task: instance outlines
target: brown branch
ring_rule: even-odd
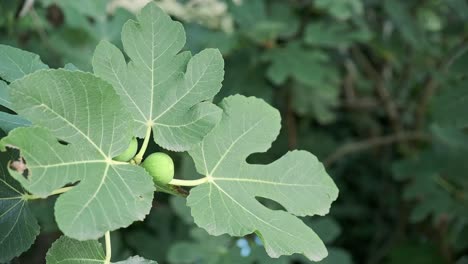
[[[363,69],[366,73],[375,83],[375,90],[379,98],[383,105],[385,111],[393,129],[396,133],[400,133],[402,128],[401,124],[400,115],[397,106],[387,88],[385,85],[386,80],[388,75],[389,69],[388,65],[385,65],[381,73],[377,70],[375,68],[366,56],[357,48],[353,48],[352,52],[355,58],[361,65]]]
[[[356,67],[351,60],[347,60],[345,63],[346,74],[343,83],[343,91],[344,99],[342,103],[341,102],[341,107],[350,109],[355,110],[371,110],[379,105],[375,98],[371,97],[362,97],[358,96],[354,86],[356,79],[357,74]]]
[[[382,102],[386,112],[389,120],[393,129],[396,133],[400,133],[402,128],[401,125],[400,116],[396,105],[391,95],[388,90],[385,86],[385,79],[386,73],[389,69],[388,66],[385,66],[381,76],[385,77],[381,77],[377,80],[376,89],[377,94]]]
[[[415,132],[411,131],[409,132],[402,132],[390,135],[380,137],[376,137],[361,141],[354,142],[346,144],[340,147],[334,152],[326,158],[324,162],[325,166],[329,166],[348,154],[359,152],[369,149],[381,146],[407,141],[423,141],[428,140],[429,136],[420,132]]]
[[[378,107],[379,103],[372,97],[361,97],[363,98],[356,99],[352,101],[344,101],[341,106],[341,107],[350,109],[355,110],[372,110]]]
[[[346,104],[347,103],[351,103],[355,101],[356,99],[356,92],[354,86],[356,72],[353,64],[348,59],[345,63],[346,72],[347,72],[343,82],[343,87],[345,99]]]

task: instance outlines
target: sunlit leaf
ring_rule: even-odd
[[[126,149],[131,139],[133,122],[128,119],[129,114],[117,95],[109,84],[90,74],[78,71],[48,70],[37,72],[13,83],[10,95],[14,110],[40,127],[18,128],[0,141],[0,147],[18,148],[25,160],[27,169],[23,171],[11,169],[10,174],[30,192],[41,197],[48,196],[51,192],[68,184],[79,182],[77,186],[58,198],[55,208],[56,219],[59,227],[67,236],[82,240],[99,238],[105,232],[130,225],[133,221],[142,220],[151,208],[154,186],[151,178],[142,167],[111,160]],[[58,139],[68,144],[62,145]]]
[[[38,70],[49,68],[40,59],[38,55],[22,50],[12,47],[0,44],[0,78],[1,78],[8,82],[12,82]]]
[[[122,33],[122,40],[125,52],[131,59],[127,66],[123,54],[116,47],[105,41],[100,43],[97,48],[93,60],[93,64],[95,73],[112,84],[130,110],[137,125],[135,133],[139,137],[144,137],[148,128],[153,128],[155,142],[167,149],[177,151],[188,150],[193,145],[199,142],[219,121],[220,113],[219,108],[209,102],[221,88],[224,72],[224,62],[219,51],[212,49],[207,49],[192,57],[187,52],[179,53],[185,44],[185,34],[182,25],[174,21],[154,4],[148,4],[138,16],[138,22],[130,21],[125,24]]]
[[[320,260],[327,255],[326,249],[319,237],[300,220],[295,216],[318,215],[327,214],[331,203],[337,198],[338,190],[322,165],[315,156],[305,151],[292,151],[270,165],[256,165],[246,163],[246,157],[253,153],[266,151],[278,134],[280,127],[280,117],[278,112],[260,99],[232,96],[222,101],[220,105],[224,112],[221,122],[197,147],[189,151],[200,174],[206,175],[208,182],[198,186],[191,190],[187,203],[191,208],[195,223],[208,231],[211,235],[220,235],[226,233],[236,236],[242,236],[255,232],[262,239],[269,256],[276,257],[298,253],[305,254],[310,260]],[[286,211],[279,210],[275,211],[263,206],[255,197],[262,197],[276,201],[284,207]]]

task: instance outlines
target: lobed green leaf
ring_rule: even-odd
[[[280,127],[280,116],[278,111],[259,99],[240,96],[232,96],[223,100],[220,105],[224,111],[220,124],[195,147],[189,153],[195,163],[198,172],[207,177],[207,182],[192,189],[187,202],[191,208],[195,223],[213,235],[220,235],[225,233],[236,236],[243,236],[255,232],[262,240],[270,257],[300,253],[315,261],[322,259],[327,255],[326,249],[319,237],[296,216],[321,215],[328,213],[331,203],[337,198],[338,189],[315,156],[305,151],[292,151],[270,165],[247,164],[246,158],[253,153],[266,151],[278,134]],[[263,206],[256,197],[271,199],[282,205],[286,209],[275,211]]]

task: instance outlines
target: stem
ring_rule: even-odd
[[[49,196],[60,194],[64,193],[72,189],[75,186],[68,186],[70,187],[65,187],[52,191]],[[48,197],[42,197],[34,195],[29,194],[25,194],[24,196],[23,194],[23,198],[27,200],[31,200],[47,198]]]
[[[209,181],[209,179],[208,177],[204,177],[196,180],[185,180],[173,179],[169,184],[173,185],[182,186],[196,186],[200,185]]]
[[[111,258],[111,252],[112,254],[111,247],[110,233],[108,230],[105,234],[105,239],[106,255],[104,264],[110,264]]]
[[[324,162],[325,166],[329,166],[348,154],[354,153],[381,146],[390,145],[396,143],[410,141],[426,141],[429,139],[428,135],[418,132],[408,131],[406,132],[402,132],[395,134],[367,139],[366,140],[348,143],[340,147],[327,157]]]
[[[152,126],[148,126],[147,129],[145,137],[141,148],[137,155],[133,159],[138,166],[141,162],[148,146],[151,134],[152,128]]]

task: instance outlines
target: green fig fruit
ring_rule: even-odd
[[[137,151],[138,147],[138,142],[136,138],[132,138],[132,139],[129,146],[124,152],[117,156],[112,159],[116,161],[126,162],[130,161],[135,155]]]
[[[160,152],[155,152],[157,153],[153,153],[146,158],[142,164],[143,168],[145,168],[148,172],[153,178],[156,183],[164,185],[168,184],[172,180],[174,176],[174,164],[172,158],[168,155],[164,153]]]

